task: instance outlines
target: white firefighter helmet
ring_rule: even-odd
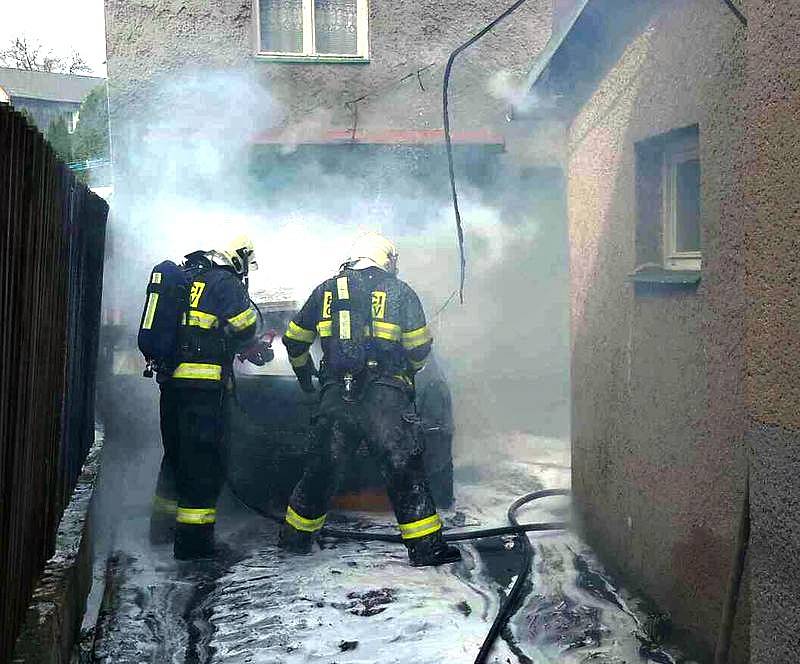
[[[391,274],[396,275],[398,270],[398,253],[395,245],[385,237],[375,232],[367,232],[358,236],[352,245],[349,256],[345,264],[352,269],[363,269],[369,267],[377,267]]]
[[[255,257],[255,251],[253,242],[247,235],[240,235],[229,244],[226,248],[213,252],[215,261],[216,262],[233,268],[237,275],[241,277],[247,276],[250,271],[259,269]]]

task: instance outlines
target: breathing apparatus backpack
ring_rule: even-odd
[[[143,373],[144,377],[152,377],[154,372],[170,374],[175,370],[178,342],[178,329],[183,317],[189,309],[189,295],[192,281],[196,275],[210,268],[210,263],[203,252],[196,252],[187,256],[187,262],[180,266],[169,260],[159,263],[152,269],[148,286],[138,334],[138,346],[146,361],[146,367]]]
[[[365,369],[367,361],[367,347],[365,331],[369,329],[371,322],[371,290],[360,271],[344,270],[335,278],[332,292],[331,303],[332,335],[326,359],[326,371],[335,378],[344,381],[346,391],[355,376]]]

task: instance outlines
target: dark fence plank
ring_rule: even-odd
[[[76,181],[71,172],[56,157],[42,135],[7,105],[0,104],[0,626],[0,662],[8,660],[35,584],[46,560],[53,554],[57,527],[93,440],[95,375],[97,360],[107,204]]]

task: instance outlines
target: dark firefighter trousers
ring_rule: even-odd
[[[342,397],[343,389],[338,383],[325,386],[315,418],[304,474],[292,493],[285,521],[296,530],[312,536],[323,527],[328,506],[340,483],[348,460],[364,440],[379,463],[404,541],[407,545],[440,536],[441,525],[427,481],[423,460],[424,445],[419,421],[415,411],[411,391],[390,379],[377,379],[364,387],[362,396],[356,402],[345,402]]]
[[[173,380],[161,385],[160,410],[160,423],[164,451],[155,494],[151,522],[151,539],[155,542],[163,542],[171,535],[174,528],[176,554],[188,557],[208,554],[213,548],[213,531],[216,518],[216,504],[224,478],[224,445],[227,426],[226,390],[221,384],[200,388],[178,384]]]

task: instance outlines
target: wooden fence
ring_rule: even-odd
[[[0,104],[0,663],[8,660],[34,587],[46,560],[53,554],[57,527],[94,438],[94,391],[108,204],[77,182],[67,167],[57,159],[43,136],[8,105]]]

